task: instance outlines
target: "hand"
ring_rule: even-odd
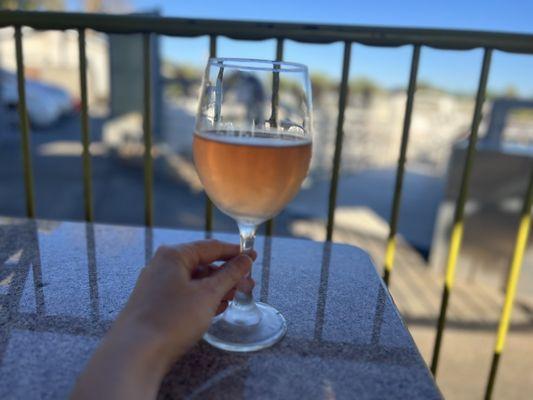
[[[255,253],[240,254],[239,246],[212,240],[207,240],[171,247],[160,247],[151,261],[142,271],[126,305],[109,331],[80,377],[72,395],[72,399],[113,398],[143,399],[155,398],[161,380],[171,364],[197,342],[206,330],[215,314],[223,311],[234,294],[236,285],[240,281],[253,287],[253,281],[248,277]],[[228,261],[219,268],[211,264],[216,261]]]
[[[172,357],[176,358],[185,352],[197,342],[208,328],[211,320],[215,315],[225,310],[229,300],[233,299],[236,284],[250,271],[251,265],[256,256],[255,252],[248,255],[242,254],[238,245],[224,243],[214,240],[205,240],[173,247],[161,246],[149,264],[142,272],[126,306],[117,321],[117,326],[132,319],[136,323],[153,330],[155,335]],[[211,264],[216,261],[227,261],[221,268]]]

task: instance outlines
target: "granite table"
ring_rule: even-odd
[[[247,354],[226,353],[201,342],[175,365],[164,380],[160,392],[160,398],[219,399],[353,399],[436,399],[442,397],[369,257],[363,250],[350,246],[282,238],[267,239],[259,237],[255,243],[259,256],[252,272],[256,281],[255,296],[279,309],[288,321],[288,333],[280,343],[269,349]],[[141,268],[159,245],[203,239],[202,232],[9,218],[0,216],[0,399],[59,399],[67,397],[80,371],[128,297]],[[219,239],[237,241],[237,235],[215,234]]]

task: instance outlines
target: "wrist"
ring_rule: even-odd
[[[112,327],[106,339],[115,349],[132,363],[139,366],[139,373],[147,375],[156,375],[161,379],[170,367],[174,360],[169,355],[168,347],[158,332],[135,318],[119,318]]]
[[[72,399],[99,398],[120,398],[139,399],[156,398],[162,380],[170,365],[169,359],[164,357],[163,348],[150,332],[144,327],[127,318],[119,317],[92,356],[85,370],[79,379],[72,395]]]

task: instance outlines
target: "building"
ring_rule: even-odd
[[[60,86],[66,90],[75,98],[79,98],[79,71],[78,34],[74,31],[36,31],[25,27],[23,43],[25,72],[27,77]],[[105,104],[109,98],[110,87],[108,41],[106,35],[95,32],[88,31],[86,35],[87,72],[88,84],[89,105]],[[14,31],[10,28],[0,29],[0,68],[13,72],[16,71],[16,65],[15,48],[13,38]]]

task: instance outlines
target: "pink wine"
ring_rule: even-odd
[[[254,132],[254,135],[235,136],[219,132],[207,132],[194,134],[193,151],[195,164],[200,178],[209,197],[222,211],[237,220],[260,223],[276,215],[297,193],[307,173],[311,157],[311,143],[309,139],[290,135],[275,133]]]

